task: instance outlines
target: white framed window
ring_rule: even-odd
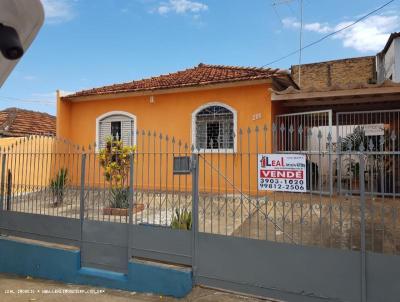
[[[105,147],[106,139],[107,137],[111,136],[115,139],[122,140],[125,146],[134,146],[136,143],[136,128],[137,130],[136,116],[124,111],[111,111],[113,112],[108,112],[96,118],[96,148],[97,150],[101,149]]]
[[[200,150],[200,152],[223,152],[227,153],[232,152],[236,152],[236,140],[237,118],[237,112],[231,107],[225,104],[213,102],[215,103],[208,103],[196,109],[192,114],[192,143],[195,147],[196,150]]]

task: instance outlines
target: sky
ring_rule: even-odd
[[[55,92],[58,88],[64,94],[84,89],[145,78],[196,66],[200,63],[258,67],[263,66],[299,48],[300,16],[300,0],[42,0],[46,15],[45,23],[33,43],[0,90],[0,108],[17,107],[56,114]],[[367,19],[303,51],[302,62],[307,63],[350,57],[374,55],[382,49],[390,33],[400,30],[400,0],[396,1]],[[345,26],[382,5],[389,0],[303,0],[303,46]],[[300,61],[297,54],[268,66],[286,69]]]

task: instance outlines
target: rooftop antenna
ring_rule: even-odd
[[[301,87],[301,73],[302,55],[302,49],[303,23],[303,0],[300,0],[300,25],[299,44],[299,67],[298,82],[298,86]]]
[[[303,1],[305,0],[297,0],[299,1],[300,9],[300,23],[299,44],[299,50],[298,79],[298,85],[300,88],[301,84],[301,73],[302,57],[303,37]],[[274,0],[272,3],[273,9],[274,7],[275,12],[278,16],[280,19],[280,17],[276,10],[276,6],[284,4],[288,5],[290,8],[289,4],[296,0]],[[281,23],[283,23],[281,18]]]

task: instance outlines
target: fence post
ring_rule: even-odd
[[[0,207],[0,211],[4,210],[3,209],[4,198],[5,184],[5,174],[6,168],[5,170],[6,162],[6,155],[7,154],[3,153],[2,158],[2,162],[1,179],[1,186]]]
[[[360,219],[361,219],[360,223],[361,235],[360,241],[361,263],[361,302],[367,302],[367,295],[366,272],[366,228],[365,213],[366,209],[365,190],[365,156],[364,152],[361,151],[359,161],[360,159],[360,171],[359,175],[360,187],[360,203],[361,215]]]
[[[82,151],[81,164],[81,174],[80,193],[80,217],[81,237],[81,252],[82,254],[83,240],[83,227],[85,208],[85,184],[86,164],[86,152],[85,154],[83,149]]]
[[[128,264],[132,257],[132,231],[133,217],[134,197],[134,155],[132,152],[130,155],[130,168],[129,189],[129,209],[128,213],[129,217],[128,228],[127,235],[128,233],[128,240],[127,244],[128,248]]]
[[[11,206],[12,190],[12,173],[10,169],[8,169],[7,176],[7,185],[6,202],[6,210],[9,211],[11,210]]]
[[[191,163],[192,185],[192,262],[193,280],[196,281],[197,267],[196,251],[198,247],[198,214],[199,192],[199,155],[193,152],[193,148],[192,147]]]

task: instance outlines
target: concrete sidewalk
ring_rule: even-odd
[[[237,302],[241,301],[246,302],[255,302],[268,301],[237,295],[231,294],[214,290],[197,287],[186,297],[182,299],[178,299],[148,294],[136,293],[92,287],[83,286],[60,283],[52,281],[40,279],[25,278],[4,274],[0,274],[0,301],[5,302],[27,302],[31,301],[50,302],[87,302],[91,301],[102,302],[146,302],[161,301],[170,302],[174,301],[207,302]]]

